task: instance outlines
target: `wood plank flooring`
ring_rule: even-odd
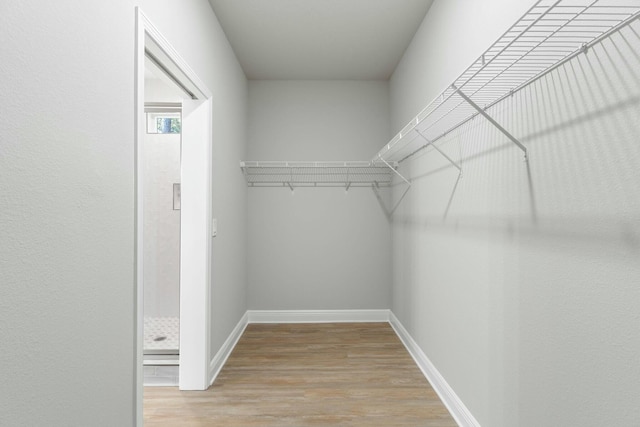
[[[147,387],[144,391],[144,426],[406,426],[457,426],[388,323],[338,323],[334,324],[249,324],[214,384],[207,391],[193,392],[179,392],[177,388],[161,387]]]

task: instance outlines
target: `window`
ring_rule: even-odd
[[[181,134],[181,120],[180,113],[167,113],[169,112],[161,113],[154,112],[152,113],[147,113],[147,133],[156,134]]]

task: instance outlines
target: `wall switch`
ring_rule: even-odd
[[[218,219],[214,218],[212,220],[212,237],[216,237],[217,235],[217,220]]]

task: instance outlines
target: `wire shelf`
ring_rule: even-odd
[[[391,185],[394,170],[390,167],[397,167],[397,163],[387,166],[384,162],[356,161],[332,161],[318,162],[296,161],[245,161],[240,163],[241,168],[245,176],[248,186],[275,187],[340,187],[387,186]]]
[[[488,116],[486,110],[516,91],[526,86],[580,53],[585,52],[594,44],[637,19],[640,12],[640,0],[540,0],[497,41],[409,123],[386,145],[375,155],[374,160],[401,162],[478,115],[484,115],[526,153],[526,148]]]
[[[434,145],[436,141],[477,116],[482,115],[526,153],[526,147],[491,117],[486,111],[515,92],[525,87],[581,53],[586,53],[592,46],[640,18],[640,0],[539,0],[482,55],[429,104],[386,145],[375,156],[372,161],[302,162],[273,161],[241,162],[241,167],[249,186],[280,186],[292,188],[303,186],[329,187],[374,186],[390,186],[395,175],[399,177],[407,184],[412,184],[397,171],[398,164],[430,145],[461,171],[461,166]]]

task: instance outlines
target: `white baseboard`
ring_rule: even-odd
[[[213,358],[210,363],[209,370],[209,376],[210,380],[209,385],[213,384],[219,373],[244,331],[248,323],[248,314],[246,311],[243,316],[225,341],[220,349]]]
[[[451,414],[460,427],[480,427],[479,423],[439,372],[410,335],[393,313],[389,313],[389,322],[405,346],[412,357]]]
[[[249,323],[318,323],[361,322],[389,322],[389,309],[380,309],[378,310],[247,310]]]

